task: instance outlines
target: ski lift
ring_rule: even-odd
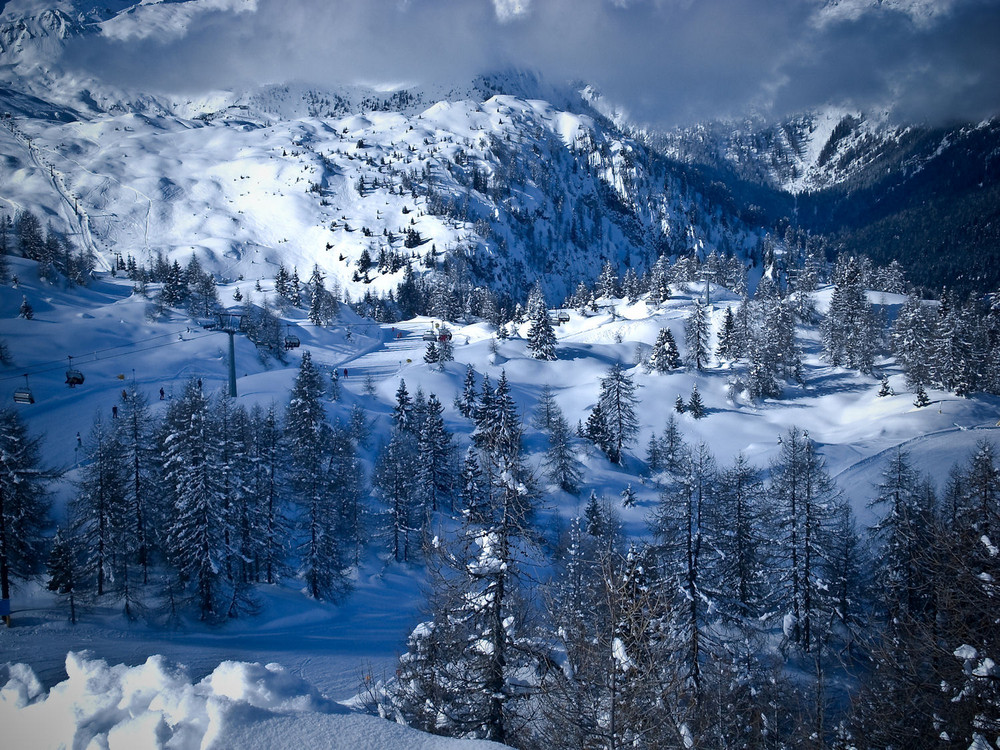
[[[289,333],[284,338],[284,346],[285,350],[289,350],[300,347],[300,339],[296,336]]]
[[[570,317],[569,313],[565,311],[562,311],[558,313],[557,319],[559,324],[566,323],[570,321]]]
[[[438,330],[437,341],[443,343],[452,340],[452,334],[449,329],[443,327]]]
[[[69,356],[69,368],[66,372],[66,384],[71,388],[84,383],[84,376],[81,371],[73,368],[72,363],[73,356]]]
[[[14,402],[20,404],[34,404],[35,400],[28,384],[28,375],[24,373],[25,381],[25,387],[15,390],[14,395],[13,393]]]
[[[432,329],[423,333],[422,338],[423,341],[428,341],[432,342],[438,340],[438,336],[436,332]]]
[[[548,314],[548,321],[553,327],[557,327],[561,325],[561,321],[559,317],[553,313]]]

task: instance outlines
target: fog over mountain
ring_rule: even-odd
[[[399,0],[200,0],[191,3],[146,3],[103,24],[100,36],[80,35],[67,46],[63,63],[123,85],[186,93],[294,80],[317,84],[336,82],[393,85],[464,80],[482,72],[512,67],[536,69],[556,80],[582,80],[594,85],[636,121],[665,127],[754,112],[777,117],[826,105],[891,112],[900,121],[978,120],[998,112],[1000,5],[982,0],[899,0],[894,2],[806,0],[748,3],[737,0]],[[25,3],[10,2],[8,11]]]

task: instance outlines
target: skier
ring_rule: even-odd
[[[161,387],[159,390],[159,399],[164,401],[165,397],[165,393],[164,388]]]

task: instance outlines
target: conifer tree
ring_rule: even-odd
[[[579,463],[575,455],[570,427],[561,413],[557,413],[552,416],[548,432],[548,446],[545,456],[544,465],[548,473],[550,480],[559,485],[564,491],[575,494],[578,490],[582,475]]]
[[[418,483],[425,495],[425,503],[433,513],[446,503],[450,509],[455,480],[455,449],[452,436],[445,427],[443,419],[443,406],[433,393],[427,399],[426,413],[419,434],[417,449],[420,460],[417,477]]]
[[[475,522],[481,523],[485,517],[485,506],[487,494],[483,476],[480,466],[477,453],[473,446],[469,446],[465,454],[462,465],[460,480],[461,485],[460,496],[463,512],[469,514]]]
[[[73,503],[73,518],[80,544],[91,566],[95,594],[103,596],[111,580],[127,585],[128,558],[133,550],[123,549],[123,533],[132,522],[132,515],[126,512],[125,492],[127,467],[122,458],[122,451],[115,434],[103,421],[98,413],[85,446],[86,460],[77,496]],[[126,598],[126,609],[130,605]]]
[[[622,506],[625,508],[630,508],[635,506],[636,502],[636,494],[629,482],[620,494],[622,501]]]
[[[304,352],[285,415],[285,436],[290,464],[290,481],[298,507],[298,552],[300,571],[313,598],[339,599],[347,592],[348,582],[345,572],[348,562],[339,528],[339,517],[335,503],[330,474],[330,448],[332,441],[332,431],[322,404],[323,387],[321,374],[312,362],[310,352]]]
[[[553,327],[549,319],[548,312],[539,282],[535,284],[528,301],[528,315],[530,322],[527,338],[527,348],[532,357],[546,361],[551,361],[556,359],[555,351],[556,339]]]
[[[784,631],[787,638],[808,652],[816,645],[816,619],[824,601],[824,586],[822,563],[829,550],[831,521],[835,516],[840,500],[838,492],[807,434],[793,427],[782,438],[780,455],[772,465],[769,490],[776,504],[775,511],[781,541],[776,549],[777,579],[779,602],[785,609]]]
[[[696,382],[692,387],[691,395],[688,404],[687,409],[694,419],[701,419],[704,415],[704,407]]]
[[[120,447],[122,459],[126,467],[126,477],[123,484],[125,514],[132,519],[131,531],[126,532],[123,542],[123,551],[127,549],[141,570],[143,584],[149,583],[149,570],[156,545],[155,529],[167,511],[157,499],[155,491],[157,481],[156,460],[153,445],[155,424],[145,395],[133,383],[119,403],[119,419],[115,422],[116,442]]]
[[[635,384],[619,363],[613,364],[601,382],[601,390],[599,401],[603,418],[608,430],[608,457],[614,463],[623,463],[623,449],[631,443],[638,431],[638,417],[635,409],[637,402]]]
[[[165,484],[171,500],[171,510],[167,535],[168,558],[178,572],[182,584],[194,586],[194,597],[201,620],[212,620],[220,616],[223,597],[225,563],[230,551],[224,547],[227,521],[224,514],[223,497],[218,481],[219,471],[218,458],[211,444],[214,438],[207,401],[197,383],[188,382],[180,399],[171,402],[164,424],[163,472]]]
[[[699,298],[694,303],[693,309],[685,323],[685,338],[686,352],[684,358],[685,365],[701,371],[707,365],[710,354],[709,340],[710,336],[710,323],[707,309]]]
[[[681,359],[672,333],[669,328],[661,328],[658,334],[649,358],[649,369],[654,372],[665,373],[681,366]]]
[[[437,364],[439,361],[439,354],[437,345],[435,341],[429,341],[426,346],[423,358],[425,363],[430,364]]]
[[[10,600],[13,579],[26,579],[40,560],[39,556],[48,509],[47,482],[56,476],[55,472],[42,466],[40,455],[40,440],[29,435],[23,422],[16,412],[9,408],[0,410],[0,598]]]
[[[739,356],[739,348],[737,340],[736,320],[733,314],[731,307],[727,307],[721,328],[718,335],[718,342],[716,350],[717,357],[722,360],[736,360]]]
[[[287,552],[291,526],[283,500],[281,484],[287,467],[284,458],[282,432],[275,405],[271,403],[265,411],[256,405],[250,415],[250,439],[249,452],[251,470],[248,482],[248,491],[259,510],[259,523],[254,565],[257,580],[273,585],[285,573]]]
[[[539,394],[539,399],[534,413],[532,417],[532,426],[541,431],[549,431],[552,427],[553,423],[557,418],[562,416],[562,412],[555,400],[554,393],[550,385],[546,383],[543,386]]]
[[[467,418],[472,418],[475,414],[477,402],[475,372],[471,364],[467,365],[462,391],[456,398],[456,407],[462,415]]]
[[[409,431],[395,427],[390,439],[378,456],[373,477],[373,486],[380,494],[387,516],[386,532],[389,538],[389,550],[395,562],[405,562],[411,559],[412,535],[421,528],[421,514],[417,504],[418,496],[414,478],[417,474],[419,461],[415,437]]]
[[[67,597],[70,613],[70,622],[75,625],[77,620],[76,605],[76,595],[81,575],[78,550],[70,533],[60,527],[54,536],[51,549],[46,568],[48,574],[47,589],[54,592]]]
[[[720,607],[726,615],[742,623],[748,623],[751,618],[759,613],[759,606],[767,598],[767,583],[765,579],[766,554],[764,518],[766,494],[759,469],[751,465],[742,453],[736,456],[733,464],[720,474],[718,503],[715,510],[718,526],[729,530],[717,540],[721,554],[718,571],[721,586]]]

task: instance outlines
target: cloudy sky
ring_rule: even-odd
[[[553,82],[580,80],[593,84],[640,123],[669,126],[754,111],[777,116],[827,104],[872,110],[890,107],[899,121],[977,119],[1000,112],[1000,0],[198,0],[194,4],[160,3],[106,25],[102,39],[76,42],[67,52],[69,60],[117,82],[180,92],[287,81],[391,84],[462,81],[475,73],[512,67],[536,69]]]

